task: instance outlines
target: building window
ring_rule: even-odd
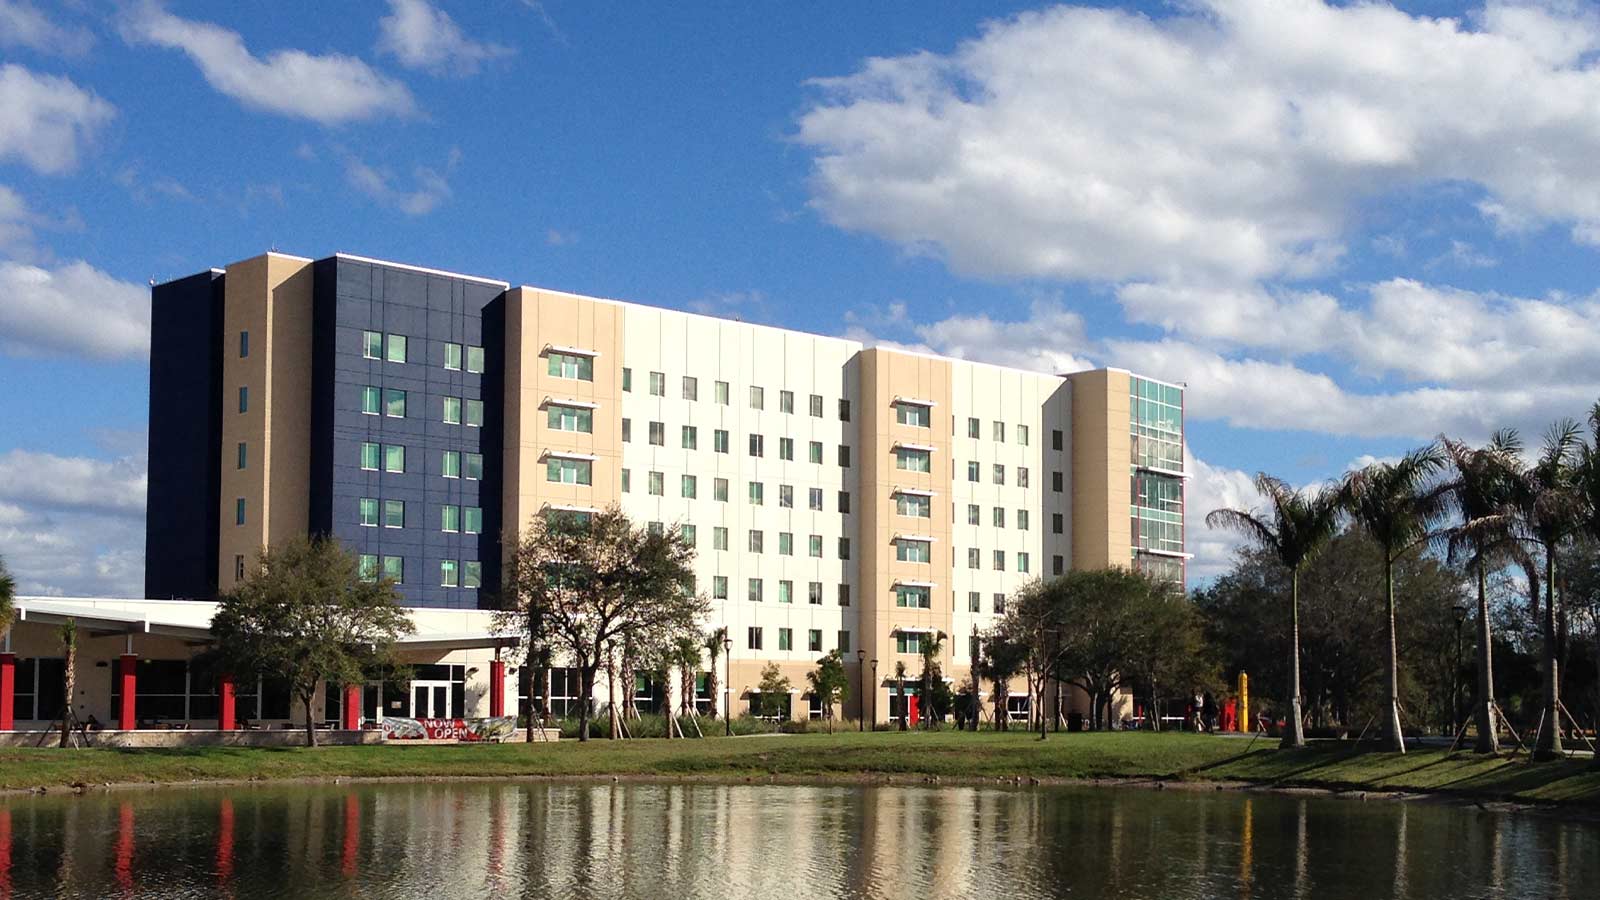
[[[379,501],[374,498],[360,498],[358,503],[359,513],[359,524],[364,527],[377,527],[379,523]]]
[[[1063,489],[1063,473],[1059,471],[1052,472],[1052,488],[1053,492],[1061,492]]]
[[[630,469],[624,468],[620,470],[620,489],[622,493],[629,493],[631,489]]]
[[[568,354],[552,352],[548,354],[548,375],[561,378],[588,381],[593,381],[593,358],[586,355]],[[630,370],[624,370],[625,390],[631,390]]]
[[[469,427],[482,427],[483,423],[483,404],[481,400],[467,399],[465,402],[465,425]]]
[[[441,531],[448,533],[456,533],[460,531],[461,507],[447,504],[441,507]]]
[[[1064,557],[1061,555],[1052,555],[1052,574],[1058,576],[1064,574]]]
[[[547,423],[549,428],[560,431],[584,433],[592,433],[593,428],[592,421],[593,409],[552,404],[547,407]]]
[[[1017,552],[1017,571],[1020,573],[1028,573],[1030,570],[1030,554],[1027,552]]]
[[[463,565],[463,576],[462,587],[469,589],[477,589],[481,587],[482,579],[482,565],[480,561],[465,561]]]
[[[385,357],[386,361],[396,363],[407,363],[407,337],[403,335],[388,334],[386,338],[386,350]]]
[[[821,488],[808,488],[808,508],[812,510],[819,511],[823,510],[823,492]]]
[[[1028,467],[1019,466],[1017,470],[1017,485],[1022,488],[1027,488],[1030,484],[1030,475]]]
[[[1006,484],[1005,468],[1004,464],[993,464],[992,478],[993,484],[1002,485]]]
[[[924,450],[897,448],[894,451],[896,469],[917,472],[931,472],[931,452]]]
[[[649,471],[647,478],[647,493],[653,496],[664,496],[664,473],[657,471]]]
[[[383,504],[383,522],[385,528],[403,528],[405,524],[405,502],[398,500],[385,500]]]
[[[794,396],[793,392],[786,390],[780,390],[779,401],[780,401],[779,408],[780,413],[785,413],[792,414],[794,411]]]
[[[246,499],[241,497],[236,499],[236,525],[242,526],[246,520]]]
[[[792,438],[784,437],[780,437],[778,442],[780,460],[789,461],[793,461],[794,457],[794,442]]]
[[[625,392],[632,392],[631,368],[623,367],[621,371],[622,389]]]
[[[993,439],[997,442],[1005,442],[1005,426],[1003,422],[999,421],[993,421]]]
[[[813,417],[822,417],[824,403],[822,395],[813,394],[809,396],[809,414]]]
[[[992,512],[993,516],[993,526],[1004,529],[1006,521],[1005,509],[1002,507],[995,507]]]
[[[789,580],[780,580],[778,584],[778,602],[781,604],[793,604],[793,582]]]
[[[463,531],[468,534],[481,534],[483,527],[483,513],[481,507],[463,507]]]
[[[764,388],[757,386],[749,386],[748,401],[749,408],[759,410],[764,409]]]
[[[931,543],[927,541],[901,538],[895,540],[896,548],[896,557],[898,561],[907,562],[926,563],[931,560]]]
[[[851,410],[850,401],[842,398],[839,402],[839,417],[840,421],[849,422],[851,419]]]
[[[444,369],[453,371],[461,369],[463,360],[463,349],[461,344],[448,342],[443,344],[444,350]]]
[[[808,459],[810,463],[820,465],[823,461],[823,443],[816,441],[810,441],[808,449]]]
[[[808,650],[811,652],[822,652],[822,631],[819,629],[810,629],[808,632]]]
[[[374,471],[379,470],[381,453],[379,444],[375,442],[362,442],[361,447],[360,466],[361,470]]]
[[[447,450],[443,452],[441,470],[441,476],[445,478],[460,478],[461,456],[460,451],[451,451]]]
[[[837,632],[838,650],[843,654],[848,654],[851,650],[851,632],[847,630],[841,630]]]
[[[763,591],[764,585],[762,579],[758,578],[749,578],[747,584],[747,599],[752,602],[761,602],[763,599]]]
[[[693,547],[697,547],[697,529],[695,525],[691,524],[682,524],[680,527],[680,534],[684,543],[688,546]]]
[[[1006,555],[1005,551],[996,549],[993,553],[993,569],[997,571],[1004,571]]]
[[[764,501],[764,485],[760,482],[750,482],[748,485],[748,500],[750,505],[763,505]]]
[[[459,425],[461,421],[462,411],[462,399],[455,397],[444,397],[442,421],[446,424]],[[553,420],[550,426],[555,427]]]
[[[664,397],[665,395],[665,376],[663,372],[648,372],[648,390],[650,395]]]
[[[385,444],[384,449],[384,471],[391,473],[403,474],[405,470],[405,447],[401,445]]]
[[[894,403],[898,424],[916,427],[931,427],[931,409],[925,405],[900,402]]]
[[[823,599],[823,587],[821,582],[813,581],[808,583],[808,603],[811,605],[822,605]]]
[[[841,468],[849,468],[851,464],[850,449],[849,445],[839,445],[838,450],[838,463]]]
[[[693,450],[697,449],[697,427],[693,426],[681,426],[681,444],[683,449]]]
[[[1006,607],[1006,595],[1003,593],[994,593],[992,598],[993,602],[993,611],[995,615],[1004,615]]]
[[[838,585],[837,594],[838,606],[843,607],[847,607],[851,606],[850,586],[849,584],[842,583]]]
[[[967,524],[972,525],[980,525],[980,506],[976,504],[967,504]]]
[[[238,390],[238,412],[242,414],[248,412],[249,405],[248,400],[248,386],[240,386]]]
[[[750,626],[747,630],[747,649],[754,650],[759,650],[763,649],[763,637],[762,628],[758,626]]]
[[[692,475],[681,475],[681,495],[683,498],[694,499],[697,497],[697,477]]]
[[[896,496],[896,514],[903,516],[925,518],[931,518],[931,498],[927,496],[899,493]]]
[[[1016,512],[1016,517],[1017,529],[1025,531],[1030,529],[1030,512],[1026,509],[1018,509]]]
[[[981,551],[977,548],[968,548],[968,569],[976,569],[980,568],[981,562]]]
[[[714,452],[724,454],[729,453],[729,432],[722,429],[715,429],[713,436],[713,448]]]
[[[900,608],[931,609],[931,591],[928,587],[900,585],[895,588],[895,605]]]
[[[712,583],[712,591],[713,599],[722,600],[728,600],[728,580],[726,576],[713,576]]]
[[[764,457],[764,437],[759,434],[752,434],[748,436],[748,447],[749,457]]]
[[[808,536],[808,555],[813,558],[822,558],[823,553],[823,549],[822,545],[823,541],[822,536],[813,534]]]
[[[440,560],[440,585],[443,587],[457,587],[459,582],[458,563],[454,560]]]
[[[625,417],[621,419],[621,441],[625,443],[631,442],[631,419]]]
[[[382,568],[384,577],[397,584],[404,584],[404,558],[397,556],[383,556],[382,561]]]
[[[402,418],[406,416],[407,404],[407,391],[395,389],[385,389],[385,414],[389,417]]]
[[[660,521],[651,521],[647,523],[647,533],[653,537],[662,537],[665,533],[665,524]]]
[[[779,644],[778,651],[790,651],[793,649],[792,644],[792,628],[780,627],[778,631]]]
[[[844,560],[850,559],[850,543],[849,538],[845,537],[838,538],[838,555],[839,559]]]
[[[1051,517],[1052,529],[1052,533],[1057,534],[1062,534],[1064,530],[1064,518],[1062,513],[1053,513]]]
[[[968,604],[969,612],[976,613],[981,612],[981,593],[971,590],[968,594]]]
[[[378,579],[379,571],[379,563],[378,556],[374,554],[359,554],[358,559],[358,577],[365,582],[374,582]],[[242,556],[236,558],[239,564],[239,569],[242,569]],[[237,576],[242,578],[242,572]]]
[[[1063,448],[1063,430],[1052,430],[1051,435],[1052,449],[1060,452]]]
[[[361,412],[366,415],[381,415],[381,393],[378,387],[364,386],[361,390]]]
[[[851,504],[850,493],[847,491],[839,491],[837,496],[838,504],[838,512],[842,514],[849,514],[851,511]]]
[[[648,423],[648,443],[653,446],[664,446],[664,423],[653,421]]]
[[[730,401],[730,388],[728,383],[723,381],[714,381],[714,402],[721,405],[728,405]]]
[[[363,331],[363,358],[375,360],[381,358],[383,339],[381,332],[369,331]]]
[[[1022,446],[1028,446],[1030,441],[1029,430],[1029,425],[1018,424],[1016,428],[1017,443]]]
[[[558,483],[588,485],[592,485],[592,465],[590,461],[556,457],[551,457],[547,464],[547,482]]]
[[[967,463],[967,482],[975,483],[980,480],[980,464],[974,460]]]
[[[483,477],[483,457],[481,453],[473,453],[469,452],[464,454],[465,466],[464,477],[469,480],[481,480]]]
[[[784,484],[779,487],[779,508],[793,508],[793,486]]]
[[[725,551],[729,549],[729,528],[720,526],[713,526],[713,550]]]
[[[980,438],[980,423],[978,419],[970,416],[967,420],[967,436],[970,438]]]
[[[921,654],[921,633],[909,632],[902,632],[896,631],[896,649],[899,654]]]
[[[729,498],[729,480],[724,478],[714,478],[714,492],[713,499],[718,502],[728,502]]]
[[[751,530],[748,532],[747,545],[747,549],[752,553],[759,554],[763,552],[764,542],[764,533],[759,530]]]
[[[243,470],[247,468],[247,442],[238,442],[237,447],[236,469]]]
[[[682,399],[693,401],[697,400],[698,396],[697,378],[684,375],[681,380],[681,393]]]
[[[793,534],[789,532],[779,532],[779,555],[788,556],[793,555]]]

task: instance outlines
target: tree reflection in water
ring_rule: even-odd
[[[1247,793],[1074,788],[854,787],[634,783],[484,782],[341,786],[184,789],[90,795],[0,797],[0,896],[245,897],[380,896],[406,898],[497,896],[663,900],[697,897],[883,898],[1226,898],[1533,897],[1587,896],[1600,879],[1600,829],[1593,824],[1459,807]]]

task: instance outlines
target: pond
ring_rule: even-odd
[[[181,788],[89,794],[0,797],[0,897],[343,897],[718,898],[722,897],[831,898],[1313,898],[1326,899],[1594,897],[1600,882],[1600,825],[1453,805],[1232,792],[1053,787],[1017,788],[526,782],[438,782],[378,785]]]

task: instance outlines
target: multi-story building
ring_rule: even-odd
[[[1132,566],[1183,581],[1183,388],[1109,369],[1056,376],[861,344],[857,342],[343,255],[315,261],[273,253],[154,287],[147,597],[210,598],[233,587],[262,547],[306,531],[335,535],[359,554],[364,572],[392,577],[413,606],[478,608],[497,588],[503,557],[521,526],[550,510],[585,512],[616,505],[639,522],[679,525],[695,547],[698,586],[711,599],[711,627],[726,626],[732,641],[727,678],[739,710],[755,699],[760,669],[775,661],[798,686],[823,652],[841,649],[854,680],[871,681],[864,712],[878,720],[889,718],[895,662],[919,673],[921,642],[942,631],[945,673],[960,679],[971,658],[971,636],[1003,614],[1005,598],[1026,582],[1077,567]],[[571,694],[558,672],[553,695]]]

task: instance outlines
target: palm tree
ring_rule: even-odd
[[[1580,461],[1586,450],[1578,425],[1570,419],[1551,424],[1546,433],[1540,453],[1532,466],[1519,467],[1514,499],[1525,538],[1540,548],[1544,558],[1545,595],[1542,612],[1544,669],[1543,718],[1534,755],[1538,759],[1556,758],[1562,754],[1559,664],[1555,579],[1560,545],[1584,523],[1583,499],[1579,490]]]
[[[708,685],[708,693],[712,700],[713,712],[725,705],[719,693],[718,661],[724,649],[724,643],[727,637],[727,627],[717,627],[707,634],[703,645],[709,654]],[[725,718],[731,718],[731,709],[721,709]]]
[[[906,667],[903,661],[897,661],[895,665],[896,696],[900,703],[901,711],[899,722],[899,730],[903,731],[907,730],[907,717],[908,709],[905,701],[904,682]]]
[[[933,678],[946,636],[941,630],[923,636],[921,643],[921,651],[923,666],[921,680],[921,696],[919,702],[920,714],[926,723],[924,727],[931,731],[934,725],[930,703],[933,693]]]
[[[1388,697],[1382,732],[1386,749],[1405,753],[1404,739],[1399,716],[1399,677],[1393,569],[1395,561],[1431,538],[1431,529],[1446,510],[1446,492],[1431,482],[1445,461],[1437,445],[1431,444],[1410,452],[1396,462],[1372,464],[1347,476],[1342,487],[1346,509],[1372,536],[1384,553],[1384,580],[1388,666],[1387,679]]]
[[[1591,409],[1589,420],[1591,441],[1582,447],[1581,460],[1577,472],[1577,482],[1580,495],[1584,529],[1595,539],[1600,540],[1600,400]],[[1600,754],[1595,754],[1591,768],[1600,769]],[[1595,636],[1597,651],[1600,651],[1600,632]]]
[[[679,715],[683,720],[697,714],[695,701],[696,674],[701,661],[701,645],[693,636],[687,635],[679,638],[676,642],[672,661],[679,669],[679,690],[680,694]]]
[[[1267,500],[1269,508],[1265,514],[1232,509],[1217,509],[1207,514],[1207,527],[1229,529],[1244,534],[1272,553],[1289,571],[1291,579],[1290,610],[1289,696],[1290,700],[1289,728],[1284,732],[1281,747],[1301,749],[1305,746],[1302,703],[1298,595],[1298,580],[1301,569],[1336,533],[1342,500],[1337,489],[1328,486],[1311,493],[1298,492],[1281,480],[1261,472],[1255,479],[1256,490]]]
[[[60,748],[69,747],[76,686],[76,664],[78,637],[75,619],[69,618],[60,626],[59,635],[64,651],[64,667],[63,684],[65,703],[61,713]],[[118,722],[118,727],[130,727],[131,723]]]
[[[1509,556],[1516,559],[1525,557],[1517,541],[1517,514],[1514,491],[1522,444],[1515,430],[1498,431],[1486,446],[1477,449],[1442,436],[1440,442],[1456,473],[1450,484],[1450,498],[1462,521],[1447,532],[1447,556],[1452,563],[1465,562],[1477,577],[1477,690],[1473,706],[1477,730],[1476,753],[1497,754],[1499,747],[1493,677],[1492,634],[1486,587],[1488,571]]]

